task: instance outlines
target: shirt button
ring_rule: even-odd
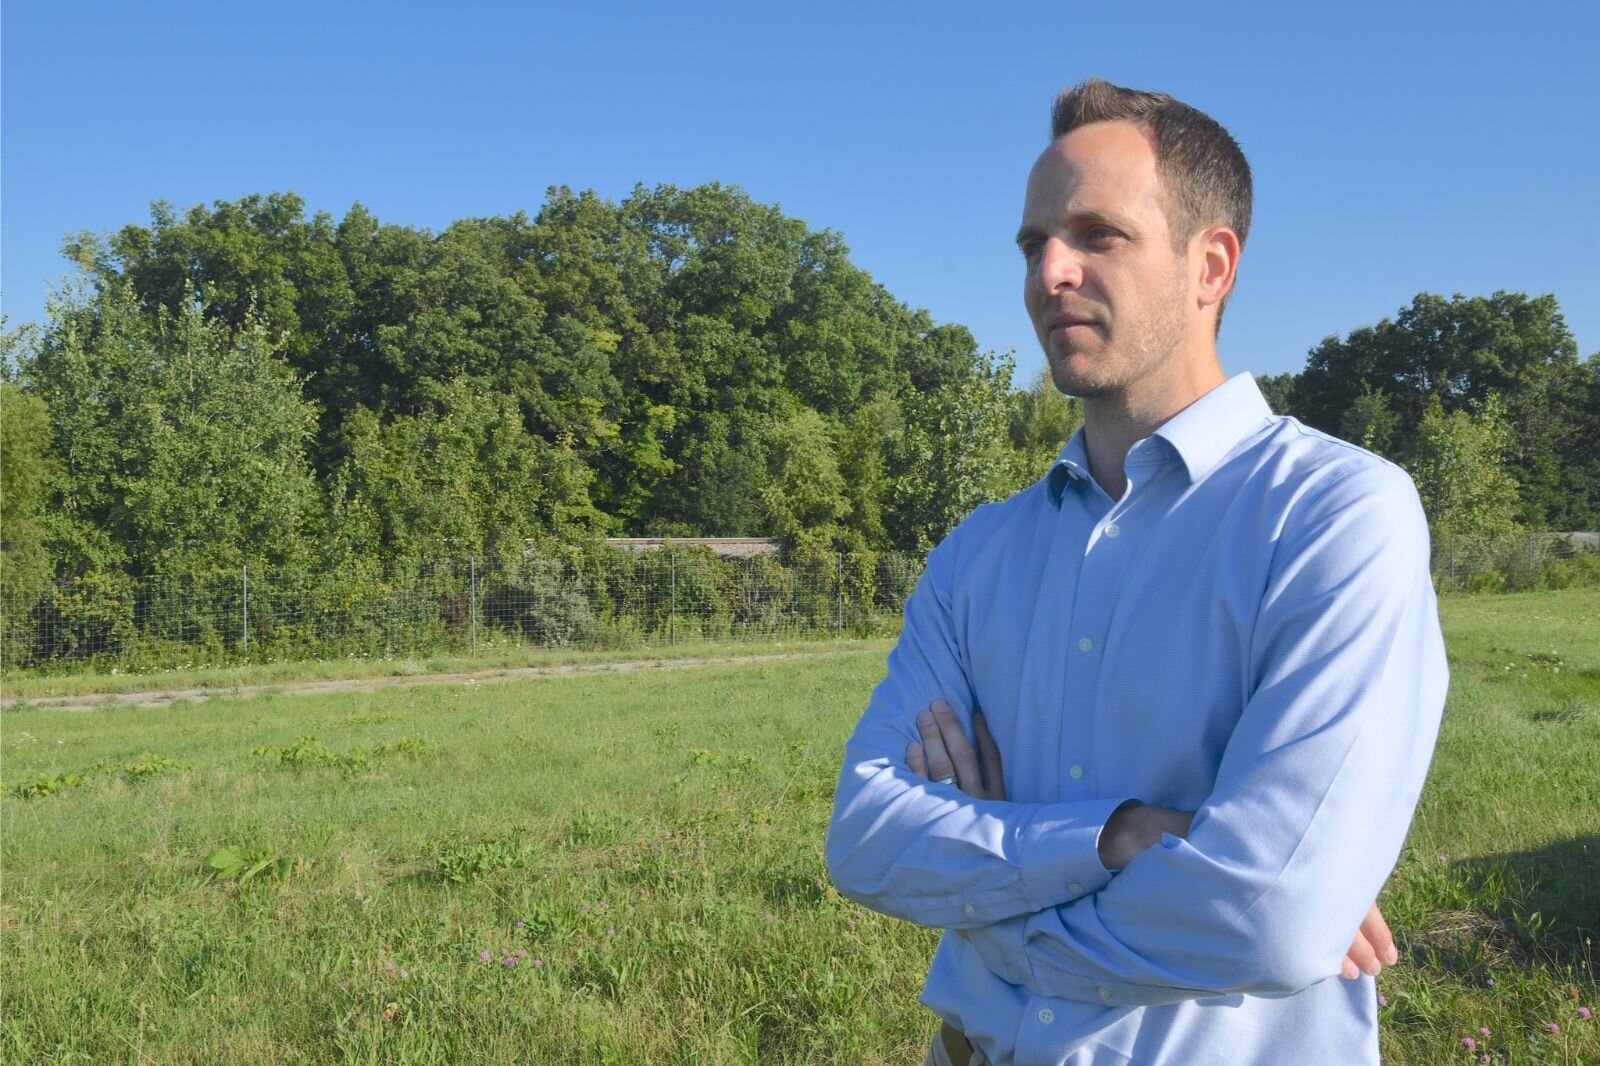
[[[1082,637],[1078,643],[1078,647],[1080,651],[1086,653],[1092,651],[1094,645],[1092,640],[1087,637]]]
[[[964,906],[963,909],[964,914],[968,917],[972,917],[975,912],[975,906],[969,903]]]
[[[1097,988],[1097,996],[1103,1001],[1108,1001],[1110,997],[1110,993],[1108,989],[1104,987]]]
[[[1037,1017],[1040,1023],[1044,1025],[1049,1025],[1053,1023],[1054,1017],[1053,1010],[1047,1007],[1039,1010]]]
[[[1068,883],[1067,887],[1070,893],[1077,895],[1081,895],[1083,892],[1083,886],[1079,883],[1074,881]]]
[[[1115,523],[1109,523],[1104,530],[1104,535],[1109,538],[1113,539],[1119,536],[1120,532],[1119,526]]]
[[[1073,764],[1069,769],[1069,774],[1074,780],[1081,779],[1084,775],[1084,769],[1081,765]]]

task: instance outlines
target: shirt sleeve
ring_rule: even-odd
[[[1351,939],[1398,857],[1431,757],[1447,685],[1447,669],[1430,578],[1427,527],[1413,486],[1398,468],[1373,463],[1333,484],[1283,530],[1251,644],[1253,688],[1222,758],[1214,789],[1197,813],[1187,840],[1166,836],[1095,895],[970,931],[971,943],[990,970],[1041,995],[1115,1007],[1160,1004],[1232,993],[1290,993],[1337,974]]]
[[[952,706],[970,735],[974,694],[952,626],[948,576],[959,543],[959,529],[930,554],[925,572],[906,604],[904,628],[881,681],[848,744],[826,845],[830,875],[841,893],[881,913],[927,926],[964,929],[1050,908],[1105,886],[1110,876],[1098,857],[1098,834],[1110,815],[1126,798],[1045,804],[974,800],[954,786],[923,781],[905,767],[905,748],[919,739],[914,718],[938,698]]]

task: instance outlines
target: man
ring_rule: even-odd
[[[1168,97],[1089,81],[1057,98],[1051,141],[1030,173],[1018,243],[1026,263],[1025,301],[1058,388],[1084,399],[1085,424],[1043,480],[1006,501],[980,508],[931,553],[884,678],[848,745],[828,841],[828,865],[841,892],[883,913],[945,930],[921,999],[947,1023],[928,1061],[1128,1066],[1377,1063],[1375,971],[1395,954],[1373,900],[1397,859],[1430,759],[1447,682],[1423,514],[1409,478],[1382,459],[1272,414],[1249,375],[1224,378],[1214,341],[1250,223],[1250,174],[1236,143],[1214,120]]]

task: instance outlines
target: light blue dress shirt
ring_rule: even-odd
[[[1006,501],[981,507],[931,553],[923,578],[906,605],[904,630],[847,749],[828,840],[828,865],[840,892],[884,914],[947,930],[935,957],[921,1000],[971,1038],[997,1064],[1188,1066],[1356,1066],[1379,1061],[1374,982],[1334,977],[1362,919],[1397,860],[1431,757],[1448,680],[1422,510],[1411,480],[1393,464],[1270,412],[1251,376],[1238,375],[1197,401],[1127,453],[1128,490],[1113,502],[1090,477],[1081,431],[1043,480]],[[909,773],[903,757],[919,712],[942,697],[970,729],[970,710],[982,707],[1003,756],[1008,801],[978,801]],[[1109,815],[1127,799],[1198,812],[1187,840],[1169,836],[1113,876],[1098,861],[1097,838]]]

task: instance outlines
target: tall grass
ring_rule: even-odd
[[[16,707],[3,715],[3,904],[0,908],[0,1059],[6,1062],[313,1062],[842,1063],[919,1061],[934,1020],[914,1002],[937,934],[860,911],[829,887],[819,853],[841,746],[882,667],[882,649],[772,663],[319,696],[281,696],[75,714]],[[1405,856],[1384,900],[1408,958],[1381,978],[1386,1063],[1467,1062],[1464,1037],[1488,1046],[1499,1063],[1600,1063],[1600,1024],[1577,1013],[1597,1005],[1592,941],[1597,923],[1596,815],[1600,802],[1600,592],[1447,601],[1454,684],[1438,758]]]

